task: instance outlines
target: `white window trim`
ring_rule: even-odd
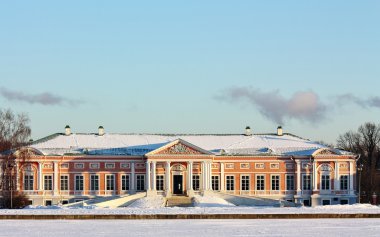
[[[288,191],[293,191],[295,188],[295,175],[293,174],[286,174],[285,177],[285,190]],[[293,177],[293,189],[288,189],[287,182],[288,178],[286,177],[291,176]]]
[[[123,191],[129,191],[131,188],[131,175],[129,174],[121,174],[120,177],[120,185],[121,183],[120,190]],[[123,177],[127,177],[126,176],[130,177],[128,179],[128,189],[126,190],[122,189],[123,187]]]
[[[85,164],[83,163],[74,163],[74,169],[84,169],[85,168]],[[78,168],[77,165],[82,165],[82,168]]]
[[[165,182],[166,184],[165,179],[165,175],[163,174],[156,174],[156,183],[152,185],[156,186],[155,187],[157,191],[164,191],[165,189]],[[156,185],[158,178],[157,180],[157,176],[161,176],[163,181],[162,189],[163,188],[162,190],[158,190],[157,187],[157,183]]]
[[[225,177],[225,190],[228,191],[235,191],[236,189],[235,190],[236,183],[236,179],[235,174],[226,174]],[[228,190],[227,187],[227,178],[228,176],[232,176],[233,178],[233,190]]]
[[[321,201],[320,205],[324,206],[323,205],[323,201],[328,200],[329,201],[329,205],[333,205],[332,204],[331,198],[322,198]]]
[[[240,174],[240,190],[243,191],[248,191],[252,190],[250,188],[251,182],[251,178],[249,174]],[[243,184],[242,186],[243,181],[242,183],[243,177],[244,176],[248,176],[248,184],[249,182],[248,190],[243,190],[242,188]]]
[[[269,165],[270,169],[281,169],[280,168],[280,163],[270,163],[270,167]],[[272,167],[272,165],[278,166],[274,168],[272,168]]]
[[[93,191],[92,192],[96,191],[100,191],[100,182],[101,184],[100,179],[100,175],[95,173],[90,173],[89,176],[90,180],[89,178],[89,191]],[[98,190],[94,190],[90,188],[92,188],[91,185],[92,185],[91,178],[93,176],[97,176],[98,178]]]
[[[225,163],[225,169],[234,169],[235,167],[235,163]],[[232,167],[227,167],[230,165],[232,165]]]
[[[240,169],[250,169],[250,163],[240,163]],[[243,167],[243,165],[247,165],[247,167]]]
[[[312,189],[313,182],[312,178],[312,174],[302,174],[301,186],[301,190],[306,191],[311,191]],[[310,178],[310,189],[304,189],[304,185],[303,187],[304,181],[306,176],[309,176]]]
[[[44,174],[43,177],[43,190],[46,191],[53,191],[54,189],[54,175],[52,174]],[[50,186],[53,187],[49,190],[46,190],[45,187],[45,180],[46,182],[45,177],[47,176],[51,176],[51,181],[52,185]]]
[[[332,177],[330,173],[329,172],[323,173],[324,172],[320,173],[320,190],[323,191],[331,191],[331,183],[332,185],[331,181],[331,177]],[[323,176],[327,176],[328,175],[329,177],[328,181],[329,183],[329,188],[327,189],[322,189],[322,178]]]
[[[270,180],[270,190],[273,191],[280,191],[281,189],[281,175],[279,174],[271,174],[270,177],[271,177]],[[278,176],[279,177],[278,182],[279,189],[277,190],[272,189],[273,185],[272,182],[273,184],[273,178],[271,178],[275,176]]]
[[[135,180],[136,184],[135,188],[136,186],[136,191],[142,191],[146,190],[147,186],[146,188],[146,177],[145,176],[147,175],[143,174],[135,174]],[[144,178],[144,183],[143,181],[144,189],[140,190],[137,189],[137,177],[139,176],[143,176]]]
[[[68,189],[66,190],[62,190],[65,191],[69,191],[70,189],[70,175],[66,174],[60,174],[59,177],[59,182],[60,180],[59,187],[61,191],[61,189],[62,181],[61,176],[66,176],[67,178],[68,185],[67,186]]]
[[[265,169],[265,163],[255,163],[255,169]],[[259,165],[262,165],[262,167],[259,167]]]
[[[85,189],[85,182],[84,175],[80,174],[75,174],[74,177],[74,191],[77,192],[83,192]],[[83,177],[82,181],[83,179],[83,189],[81,190],[77,190],[77,178],[78,176],[82,176]]]
[[[104,166],[105,168],[106,169],[115,169],[116,167],[115,163],[113,163],[107,162],[107,164],[106,162]],[[113,165],[113,167],[111,168],[107,167],[107,165]]]
[[[115,174],[105,174],[105,191],[117,191],[116,188],[116,183]],[[107,188],[107,184],[108,182],[107,177],[112,177],[113,175],[113,185],[114,189],[108,190]]]
[[[266,175],[264,174],[255,174],[255,191],[265,191],[266,189]],[[257,189],[258,181],[257,183],[258,179],[257,177],[259,176],[263,176],[264,178],[264,189],[262,190],[257,190]]]
[[[100,163],[90,163],[89,165],[89,169],[93,169],[92,170],[96,169],[100,169]],[[90,167],[93,165],[97,165],[97,168]]]
[[[220,180],[220,175],[212,175],[211,179],[211,183],[212,181],[212,177],[218,177],[218,190],[220,190],[221,186],[220,188],[221,183],[220,185],[221,181]],[[210,185],[213,186],[212,184]]]

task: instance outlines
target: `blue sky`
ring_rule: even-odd
[[[283,125],[285,131],[307,138],[334,142],[339,135],[367,121],[378,123],[380,116],[379,81],[380,71],[380,1],[101,1],[3,1],[0,5],[0,108],[10,108],[17,112],[27,112],[31,119],[32,134],[35,139],[57,132],[62,132],[65,125],[69,124],[75,132],[96,132],[99,125],[103,125],[107,132],[192,133],[241,133],[248,124],[257,133],[274,132],[278,124]]]

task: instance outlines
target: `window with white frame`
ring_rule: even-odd
[[[303,175],[303,182],[302,189],[305,190],[311,190],[311,175],[305,174],[307,175]]]
[[[340,189],[343,190],[348,190],[348,175],[341,175],[340,178]]]
[[[130,178],[129,178],[130,176],[125,174],[121,176],[121,190],[126,191],[130,189]]]
[[[263,175],[257,175],[256,178],[256,190],[262,191],[265,190],[265,176]]]
[[[280,190],[280,175],[272,175],[271,178],[271,190],[277,191]]]
[[[212,190],[219,191],[219,176],[212,176]]]
[[[51,175],[44,175],[44,190],[53,190],[53,176]]]
[[[78,191],[83,191],[84,189],[84,176],[82,175],[76,175],[75,178],[75,190]]]
[[[250,190],[250,179],[249,175],[244,175],[242,176],[241,177],[241,190],[246,191]]]
[[[93,191],[98,191],[99,189],[99,175],[95,174],[91,174],[90,177],[90,190]]]
[[[75,163],[74,165],[75,169],[84,169],[84,163]]]
[[[136,187],[137,191],[144,191],[145,189],[145,175],[136,175]]]
[[[193,190],[197,191],[200,190],[200,176],[198,175],[193,175],[192,180],[193,184],[192,182],[193,186]]]
[[[28,174],[24,175],[24,190],[34,190],[34,179],[33,174]]]
[[[90,163],[90,169],[99,169],[100,168],[100,164],[98,163]]]
[[[163,191],[164,189],[164,175],[157,175],[156,178],[156,190],[159,191]]]
[[[235,176],[231,175],[227,175],[226,178],[226,189],[227,191],[231,191],[235,190],[235,181],[234,183]]]
[[[61,175],[60,178],[60,190],[63,191],[68,191],[69,189],[69,179],[68,175]]]
[[[294,175],[286,175],[286,190],[294,190]]]
[[[105,163],[105,168],[108,169],[114,169],[115,167],[115,163]]]
[[[107,175],[106,176],[106,189],[107,191],[111,191],[115,190],[115,175],[111,174]]]
[[[321,190],[330,190],[330,175],[328,175],[322,174],[321,177]]]

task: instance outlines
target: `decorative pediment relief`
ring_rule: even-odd
[[[174,145],[157,153],[158,154],[202,154],[202,153],[192,148],[181,143],[178,143]]]
[[[212,155],[212,153],[185,141],[180,139],[178,139],[147,154],[145,155],[197,155]]]
[[[330,149],[325,148],[321,148],[323,149],[320,149],[314,152],[313,154],[314,156],[317,155],[339,155],[336,152]]]
[[[319,172],[332,172],[334,169],[330,166],[332,165],[326,164],[321,164],[318,168]]]

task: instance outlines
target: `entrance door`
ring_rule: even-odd
[[[181,175],[173,175],[173,194],[183,194],[183,176]]]

